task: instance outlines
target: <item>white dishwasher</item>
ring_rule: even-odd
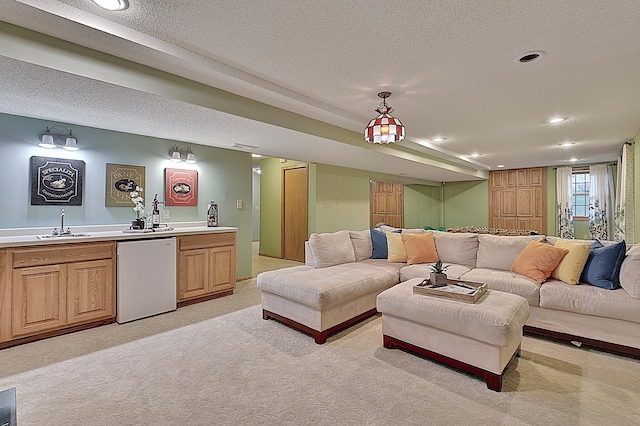
[[[117,247],[117,305],[116,320],[119,324],[165,312],[176,310],[176,237],[169,238],[156,238],[136,241],[118,242]]]

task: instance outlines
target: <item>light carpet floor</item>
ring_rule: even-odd
[[[240,282],[235,295],[179,309],[177,311],[121,325],[115,324],[40,341],[0,351],[0,389],[17,387],[19,426],[46,425],[412,425],[640,425],[640,360],[532,337],[524,337],[522,356],[508,365],[501,394],[488,390],[482,380],[399,350],[383,349],[379,315],[330,338],[325,345],[316,345],[312,338],[277,322],[262,320],[259,303],[260,293],[254,279]]]

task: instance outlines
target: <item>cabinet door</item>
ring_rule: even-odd
[[[67,300],[67,319],[69,324],[87,322],[114,317],[115,313],[114,268],[114,263],[111,259],[94,261],[73,263],[68,265]]]
[[[178,301],[186,300],[205,295],[209,293],[209,279],[208,275],[209,267],[209,249],[198,249],[196,250],[188,250],[179,252],[178,266],[179,270],[178,277]]]
[[[235,288],[235,259],[234,246],[229,247],[221,247],[209,249],[210,253],[210,276],[209,278],[210,292],[215,292],[227,290],[231,290]]]
[[[66,296],[67,270],[66,265],[50,265],[17,269],[13,270],[12,291],[12,337],[19,337],[47,331],[66,326],[67,321]]]

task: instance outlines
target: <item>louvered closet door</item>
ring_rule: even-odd
[[[546,167],[496,171],[490,172],[489,179],[490,194],[489,211],[489,226],[493,228],[534,230],[541,234],[545,234],[547,228],[546,205]]]

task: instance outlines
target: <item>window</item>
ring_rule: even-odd
[[[572,195],[574,219],[587,219],[589,216],[589,198],[590,178],[589,169],[585,170],[574,170],[572,174]]]

